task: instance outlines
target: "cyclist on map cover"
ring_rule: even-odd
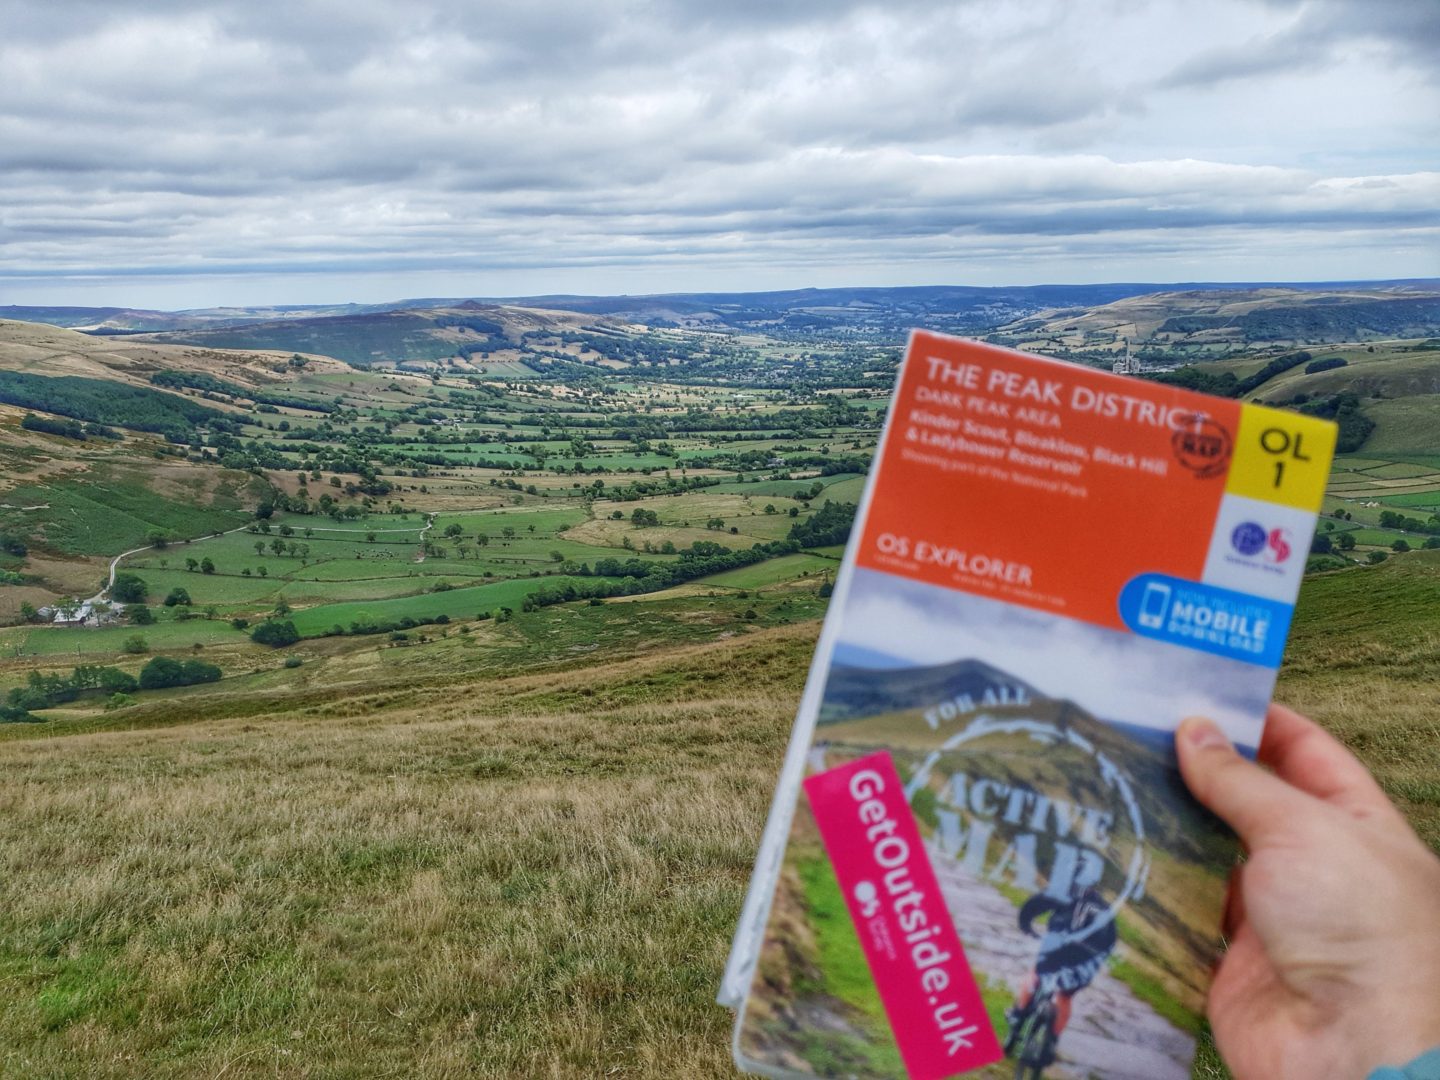
[[[1077,881],[1071,884],[1069,899],[1061,902],[1043,891],[1029,898],[1019,911],[1018,924],[1023,933],[1038,937],[1042,935],[1032,926],[1035,920],[1048,912],[1049,918],[1041,942],[1034,970],[1027,978],[1014,1007],[1006,1014],[1011,1030],[1004,1049],[1007,1054],[1013,1052],[1015,1041],[1041,986],[1052,992],[1055,1005],[1054,1035],[1057,1040],[1069,1020],[1073,996],[1090,983],[1116,944],[1116,931],[1113,919],[1107,918],[1108,906],[1093,885]]]

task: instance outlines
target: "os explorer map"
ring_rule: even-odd
[[[738,1010],[734,1053],[743,1070],[775,1077],[939,1078],[967,1075],[1182,1080],[1189,1076],[1235,850],[1234,838],[1188,796],[1176,767],[1172,733],[1186,715],[1210,716],[1249,754],[1259,740],[1329,470],[1336,432],[1329,422],[919,331],[912,337],[880,449],[813,662],[720,997]]]

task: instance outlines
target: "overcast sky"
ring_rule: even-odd
[[[0,0],[0,301],[169,307],[566,292],[604,293],[883,284],[1386,278],[1440,274],[1440,0],[977,0],[865,3],[828,0],[48,0]]]

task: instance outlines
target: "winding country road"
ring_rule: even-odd
[[[119,563],[128,556],[149,550],[156,549],[157,545],[150,544],[127,551],[114,557],[110,562],[107,583],[96,595],[88,599],[83,603],[92,604],[104,602],[106,594],[114,587]],[[245,530],[250,526],[248,524],[224,532],[218,535],[227,535]],[[198,542],[212,538],[217,534],[209,534],[190,542]]]

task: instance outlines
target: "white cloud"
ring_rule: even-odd
[[[84,2],[52,7],[0,0],[0,71],[0,296],[59,296],[78,274],[123,281],[198,273],[251,275],[278,284],[298,270],[288,302],[311,298],[320,276],[411,271],[466,281],[504,282],[518,271],[567,277],[585,291],[612,292],[618,279],[672,288],[746,287],[752,274],[789,284],[948,281],[1313,277],[1317,248],[1348,278],[1438,274],[1440,90],[1434,78],[1434,20],[1403,0],[1377,0],[1367,21],[1345,3],[1220,0],[1211,5],[972,0],[943,4],[646,2],[442,5],[433,0]]]
[[[1271,670],[1036,611],[1021,608],[872,571],[856,569],[843,617],[840,641],[918,665],[935,665],[976,657],[1025,682],[1048,697],[1071,700],[1101,718],[1139,726],[1172,730],[1186,716],[1207,716],[1222,726],[1233,739],[1255,747],[1275,676]]]

